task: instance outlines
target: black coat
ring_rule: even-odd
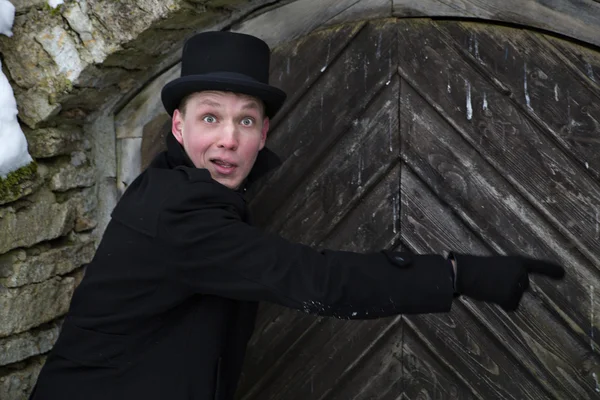
[[[441,255],[404,255],[393,263],[382,253],[364,254],[336,251],[318,251],[263,232],[249,224],[246,204],[242,195],[212,180],[207,170],[194,168],[178,143],[169,134],[168,151],[157,156],[149,168],[134,181],[117,205],[94,258],[74,296],[59,338],[41,372],[32,398],[36,400],[73,399],[96,400],[167,399],[232,400],[240,373],[247,343],[253,331],[258,301],[268,301],[314,314],[352,319],[368,319],[403,313],[445,312],[450,309],[453,297],[451,272],[447,262]]]

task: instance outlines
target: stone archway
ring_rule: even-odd
[[[82,273],[81,267],[91,259],[97,240],[120,193],[141,169],[143,161],[140,156],[144,133],[153,131],[165,121],[158,98],[153,95],[162,82],[178,74],[178,60],[182,39],[195,31],[206,29],[227,29],[255,34],[276,47],[321,28],[352,21],[420,16],[470,18],[515,23],[555,32],[599,47],[600,5],[592,0],[559,2],[532,0],[489,1],[476,5],[464,2],[450,6],[440,0],[309,0],[281,1],[218,0],[194,1],[172,0],[115,1],[104,0],[70,1],[53,11],[41,0],[16,1],[18,13],[12,38],[0,38],[3,66],[13,85],[32,154],[38,164],[38,172],[18,183],[23,187],[15,196],[0,201],[0,231],[11,233],[0,237],[0,363],[0,398],[21,399],[30,389],[46,352],[52,347],[72,293]],[[600,77],[597,63],[586,61],[585,54],[572,55],[583,67],[583,73],[591,77]],[[291,93],[290,103],[295,103],[300,93]],[[316,69],[315,78],[324,71]]]

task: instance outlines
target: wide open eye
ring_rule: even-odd
[[[254,119],[248,117],[241,120],[241,124],[248,127],[253,125],[254,123]]]
[[[208,123],[211,124],[216,122],[217,121],[215,117],[212,115],[207,115],[203,117],[203,121]]]

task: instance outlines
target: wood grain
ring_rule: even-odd
[[[286,116],[286,122],[277,128],[284,131],[274,134],[268,145],[284,159],[283,165],[274,172],[269,179],[252,198],[251,203],[253,212],[257,224],[264,226],[275,211],[298,185],[302,178],[330,146],[334,145],[338,138],[348,130],[353,122],[365,109],[372,99],[391,78],[393,71],[395,48],[395,25],[391,20],[369,24],[356,36],[345,50],[311,89]],[[322,66],[322,60],[315,60],[318,64]]]
[[[522,217],[511,214],[513,206],[505,204],[499,196],[518,198],[482,159],[475,155],[466,143],[411,88],[405,88],[402,98],[402,118],[411,122],[404,125],[402,156],[421,179],[415,177],[409,168],[402,171],[402,238],[408,245],[419,252],[440,252],[448,250],[478,254],[489,254],[493,251],[521,252],[524,244],[542,258],[547,258],[551,250],[544,242],[530,236],[527,223],[540,224],[544,221],[527,210],[528,206],[524,201],[515,208],[521,214],[529,214],[524,224],[519,221]],[[555,398],[570,398],[569,393],[577,394],[576,398],[592,398],[593,389],[589,375],[595,371],[588,368],[585,374],[581,372],[591,359],[598,360],[586,332],[581,331],[580,341],[565,333],[565,326],[547,307],[556,307],[555,300],[559,302],[564,292],[586,297],[587,284],[580,277],[578,282],[571,275],[576,274],[580,266],[575,266],[565,282],[560,284],[535,277],[536,295],[539,290],[560,292],[546,299],[526,295],[519,313],[507,314],[493,306],[465,302],[470,310],[513,356],[545,385],[547,392]],[[589,316],[596,304],[590,304],[588,299],[587,306],[563,302],[564,312],[572,317],[575,307],[580,315],[580,331],[590,326]],[[570,392],[565,392],[563,388],[570,385],[558,374],[559,370],[572,377]],[[424,186],[421,180],[434,189],[433,194]],[[436,196],[450,205],[445,207]],[[506,240],[498,239],[505,234]],[[544,305],[544,299],[551,304]]]
[[[235,26],[231,30],[235,32],[239,32],[253,35],[262,39],[272,47],[284,42],[292,41],[308,34],[357,4],[361,0],[296,0],[262,13]]]
[[[342,25],[313,32],[295,41],[285,42],[274,48],[271,55],[269,83],[285,92],[288,96],[282,108],[272,120],[269,136],[269,140],[272,141],[273,136],[286,130],[276,130],[282,119],[285,119],[288,113],[311,88],[315,81],[321,77],[363,27],[365,23],[360,23]]]
[[[378,182],[396,160],[399,146],[398,117],[399,78],[396,74],[392,80],[372,102],[364,113],[356,118],[349,129],[327,152],[321,159],[313,164],[314,169],[303,177],[303,181],[290,196],[288,201],[273,215],[273,222],[268,229],[283,233],[290,240],[313,245],[318,242],[323,232],[328,231]]]
[[[591,0],[456,0],[452,1],[438,0],[393,0],[393,15],[400,17],[448,17],[471,18],[505,22],[523,25],[561,34],[598,46],[600,42],[599,30],[600,32],[600,4]]]
[[[442,33],[452,38],[451,45],[484,75],[492,78],[498,89],[510,92],[509,98],[519,106],[517,110],[533,119],[542,130],[559,143],[563,151],[572,156],[575,162],[582,169],[581,173],[591,173],[597,181],[600,176],[600,159],[596,156],[600,150],[600,89],[580,70],[591,68],[588,72],[591,77],[595,76],[591,64],[587,68],[574,57],[567,59],[553,46],[546,40],[549,36],[529,31],[496,27],[484,27],[479,24],[465,23],[440,23],[436,24]],[[567,47],[573,53],[584,48],[571,43]],[[556,45],[565,41],[553,40]]]
[[[370,321],[349,321],[330,318],[320,318],[309,329],[301,331],[288,324],[276,324],[291,337],[302,337],[294,342],[267,371],[263,371],[264,377],[244,395],[243,399],[317,398],[330,389],[331,382],[342,378],[347,367],[379,334],[390,323],[391,319],[381,319],[374,323]],[[351,210],[343,221],[349,221],[355,229],[363,232],[369,227],[381,226],[380,221],[391,221],[396,211],[390,200],[390,189],[396,189],[391,193],[397,193],[399,181],[399,169],[397,165],[365,197],[358,207]],[[379,231],[377,235],[365,235],[362,239],[361,244],[353,243],[351,247],[355,251],[364,252],[385,247],[396,234],[390,224],[389,229]],[[352,235],[352,231],[345,229],[343,225],[336,228],[330,238],[320,243],[320,247],[338,249],[342,243],[348,245],[348,235]],[[297,319],[314,320],[315,317],[298,314]],[[266,333],[270,337],[277,336]]]

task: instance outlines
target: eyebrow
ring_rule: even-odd
[[[208,99],[203,99],[198,103],[201,104],[202,104],[219,108],[223,107],[222,106],[221,104]]]
[[[258,104],[256,102],[252,101],[245,104],[245,105],[241,108],[245,110],[247,109],[251,109],[260,110],[260,108]]]

